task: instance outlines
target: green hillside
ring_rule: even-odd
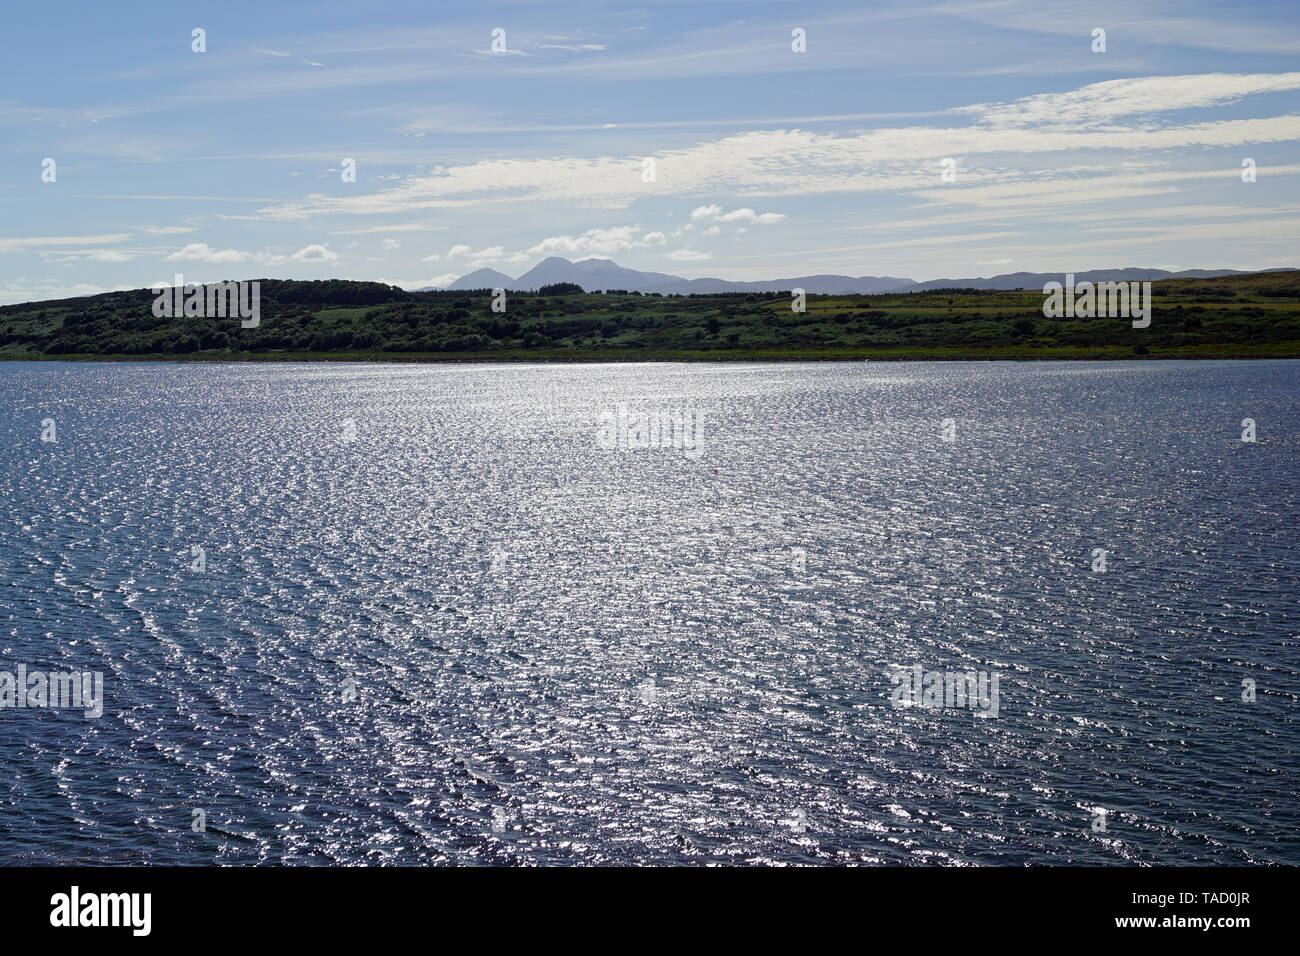
[[[1151,327],[1134,330],[1128,318],[1044,318],[1042,291],[936,290],[909,294],[808,296],[806,313],[793,313],[788,293],[663,296],[611,291],[581,292],[571,285],[508,295],[506,313],[493,313],[491,292],[410,292],[372,282],[261,280],[261,320],[258,328],[242,329],[237,318],[155,318],[153,292],[142,290],[0,307],[0,359],[345,360],[422,361],[511,360],[580,361],[643,360],[1120,358],[1138,355],[1169,358],[1300,357],[1300,272],[1285,271],[1206,279],[1168,279],[1154,283]]]

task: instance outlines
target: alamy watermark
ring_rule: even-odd
[[[967,708],[980,711],[995,719],[999,712],[999,674],[985,671],[927,671],[918,663],[909,668],[896,664],[886,672],[894,686],[890,698],[895,707],[915,706],[925,709],[948,709]]]
[[[1053,281],[1044,284],[1043,292],[1047,297],[1042,308],[1043,315],[1048,318],[1064,318],[1128,317],[1132,319],[1132,328],[1148,328],[1151,320],[1151,281],[1093,283],[1086,280],[1075,285],[1074,273],[1066,273],[1066,285]]]
[[[692,408],[649,412],[630,409],[627,403],[619,403],[616,408],[601,413],[596,438],[597,446],[603,450],[680,449],[690,458],[697,459],[703,453],[704,421],[702,413]]]
[[[28,670],[27,665],[20,662],[15,672],[0,669],[0,711],[7,708],[24,709],[80,709],[87,718],[100,718],[103,712],[103,673],[98,671],[56,671]]]
[[[174,286],[156,282],[151,288],[157,297],[152,308],[153,316],[161,318],[214,318],[239,317],[243,328],[256,328],[260,323],[260,281],[227,281],[205,285],[185,284],[183,274],[174,275]]]
[[[73,884],[68,893],[56,893],[50,898],[51,910],[49,921],[51,926],[58,928],[97,927],[129,927],[135,937],[149,936],[151,929],[152,893],[107,893],[81,892],[79,886]]]

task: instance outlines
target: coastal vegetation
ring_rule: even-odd
[[[1198,279],[1166,279],[1153,283],[1151,326],[1139,330],[1126,318],[1048,318],[1043,315],[1043,290],[940,289],[898,294],[807,296],[805,312],[792,311],[789,292],[666,295],[613,290],[585,290],[571,283],[506,295],[504,312],[493,310],[493,290],[411,292],[374,282],[260,280],[261,316],[256,328],[243,328],[237,318],[178,318],[154,316],[154,293],[146,289],[0,307],[0,359],[185,360],[572,361],[861,359],[1210,358],[1300,357],[1300,271],[1283,271]]]

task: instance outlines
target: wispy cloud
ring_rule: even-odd
[[[52,237],[0,238],[0,252],[10,253],[31,251],[46,248],[70,247],[80,245],[113,244],[128,241],[131,237],[132,233],[113,233],[111,234]]]
[[[1069,92],[1037,94],[1006,103],[980,104],[958,108],[958,112],[969,114],[981,123],[997,126],[1035,126],[1072,129],[1103,127],[1124,116],[1145,115],[1194,108],[1202,108],[1236,102],[1246,97],[1281,91],[1300,89],[1300,72],[1276,74],[1232,74],[1220,73],[1116,79],[1092,84]]]

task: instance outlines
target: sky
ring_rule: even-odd
[[[6,4],[0,46],[0,304],[70,296],[184,280],[349,278],[426,288],[486,266],[516,277],[547,256],[606,257],[633,269],[751,281],[823,273],[928,279],[1124,267],[1264,269],[1300,265],[1300,3],[983,0],[947,2],[514,2],[78,2]],[[1243,182],[1243,161],[1254,160],[1254,182]]]

